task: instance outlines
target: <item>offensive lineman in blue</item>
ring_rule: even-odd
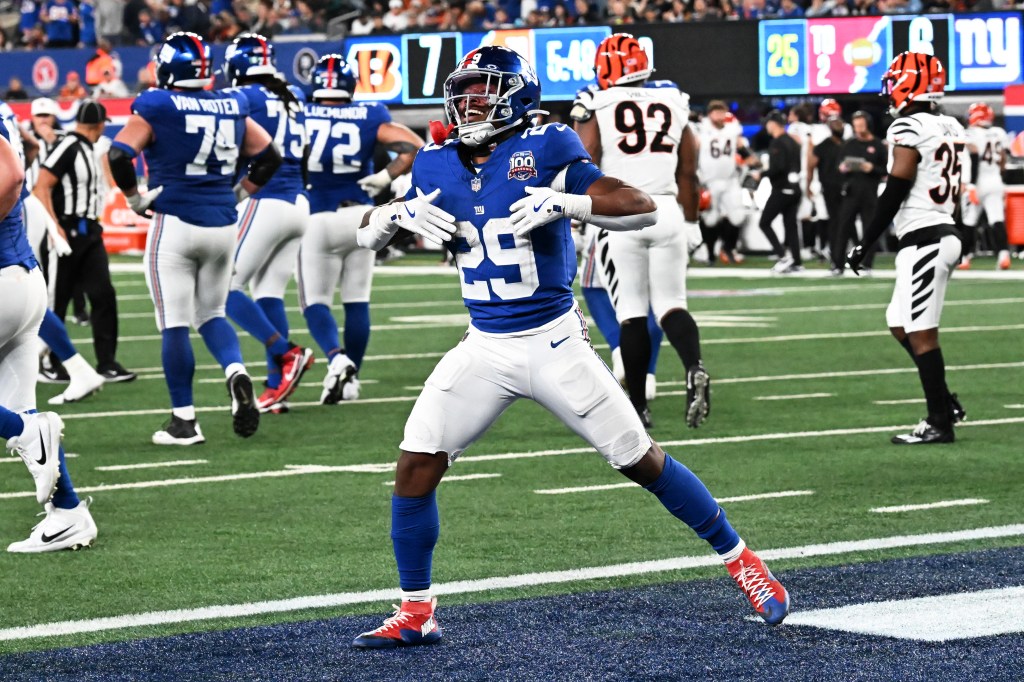
[[[406,423],[392,501],[392,536],[402,595],[402,606],[380,627],[354,638],[355,648],[383,648],[434,643],[441,638],[431,591],[431,558],[440,530],[435,490],[450,465],[518,398],[533,398],[594,447],[613,467],[652,493],[672,513],[713,546],[756,611],[767,623],[779,624],[789,611],[789,595],[760,559],[742,542],[701,480],[654,444],[625,394],[591,346],[584,320],[570,289],[577,270],[569,219],[611,230],[636,230],[657,222],[655,203],[647,194],[600,172],[591,162],[578,136],[564,125],[533,126],[542,93],[533,68],[516,53],[504,47],[484,47],[467,54],[445,82],[446,111],[458,138],[424,147],[414,161],[412,187],[404,203],[394,202],[368,212],[358,236],[361,245],[381,249],[402,227],[449,246],[455,254],[471,324],[463,340],[440,361],[429,378]]]
[[[153,225],[148,236],[144,260],[147,280],[162,338],[162,360],[172,404],[172,419],[153,435],[153,443],[165,445],[191,445],[205,441],[196,419],[192,389],[195,361],[189,336],[189,325],[194,325],[226,374],[235,434],[247,438],[257,431],[259,420],[252,383],[243,363],[237,333],[224,316],[235,243],[236,197],[243,190],[251,195],[268,182],[282,162],[269,134],[249,117],[248,101],[240,92],[211,92],[204,90],[213,80],[209,46],[195,33],[177,33],[167,38],[156,56],[158,88],[149,89],[134,99],[131,118],[114,140],[109,156],[112,175],[134,211],[144,215],[152,209]],[[150,190],[139,193],[133,159],[144,150],[148,165]],[[239,157],[248,160],[248,174],[233,187]]]
[[[355,75],[339,54],[321,56],[313,72],[312,102],[306,105],[306,124],[311,150],[308,162],[309,191],[312,216],[299,253],[297,276],[300,306],[312,335],[329,360],[320,400],[323,405],[359,398],[360,385],[357,377],[370,337],[369,303],[375,253],[356,244],[356,233],[365,210],[374,204],[372,198],[391,185],[393,179],[408,172],[423,140],[406,126],[392,121],[386,106],[375,102],[352,102],[356,84]],[[343,347],[340,341],[337,322],[331,311],[335,290],[339,288],[345,314]],[[398,155],[383,169],[374,173],[373,155],[378,144]]]

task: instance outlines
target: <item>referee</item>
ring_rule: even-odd
[[[33,193],[41,202],[65,234],[72,249],[71,255],[60,258],[56,277],[54,311],[63,321],[75,287],[79,286],[89,300],[92,311],[92,326],[97,369],[107,382],[133,381],[137,376],[117,363],[115,358],[118,335],[118,321],[116,295],[110,276],[108,259],[102,237],[102,227],[97,219],[101,205],[99,171],[93,147],[102,134],[108,119],[104,106],[96,101],[85,100],[80,104],[76,117],[77,126],[47,156],[41,167]]]

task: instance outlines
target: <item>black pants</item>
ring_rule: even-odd
[[[860,217],[863,226],[867,226],[873,218],[877,205],[877,183],[864,184],[858,183],[846,186],[838,214],[838,221],[832,223],[831,247],[833,266],[842,269],[844,266],[847,249],[851,241],[857,242],[856,217]],[[877,248],[877,242],[868,247],[863,262],[864,267],[871,268]]]
[[[801,238],[799,233],[797,216],[801,199],[801,193],[785,194],[780,191],[773,190],[768,199],[762,212],[759,225],[771,245],[774,252],[781,258],[785,256],[785,251],[772,228],[772,223],[778,215],[782,215],[785,233],[785,240],[795,264],[802,264],[800,253],[801,247]]]
[[[88,221],[85,230],[78,230],[79,220],[73,219],[61,223],[68,235],[72,253],[59,259],[55,289],[54,311],[63,321],[76,287],[80,288],[88,299],[91,309],[91,321],[97,367],[101,372],[115,361],[118,335],[118,321],[116,295],[110,276],[108,256],[103,243],[101,226],[94,221]]]

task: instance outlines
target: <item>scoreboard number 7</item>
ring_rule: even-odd
[[[420,102],[443,101],[442,85],[452,65],[456,64],[460,56],[461,37],[454,34],[427,34],[404,37],[406,64],[406,75],[407,101],[413,103]]]

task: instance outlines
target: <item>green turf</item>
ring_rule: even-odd
[[[669,347],[663,349],[659,372],[662,396],[652,404],[657,441],[699,441],[667,447],[722,497],[785,490],[814,490],[810,496],[728,504],[729,518],[753,547],[772,548],[1019,523],[1020,423],[962,427],[955,445],[903,450],[887,444],[890,432],[796,438],[798,432],[914,424],[924,413],[924,404],[875,405],[872,401],[920,398],[919,382],[903,349],[885,336],[884,313],[892,281],[764,279],[691,279],[691,308],[703,325],[705,363],[715,380],[712,417],[699,431],[687,431],[681,417],[682,370]],[[393,587],[397,580],[388,536],[391,473],[334,472],[92,493],[100,536],[93,550],[37,556],[0,554],[0,628],[106,616]],[[123,365],[144,370],[138,382],[111,386],[87,402],[62,408],[72,473],[78,487],[283,470],[287,465],[392,463],[413,398],[436,361],[462,334],[457,278],[450,275],[379,275],[375,282],[373,322],[389,328],[374,332],[363,375],[365,400],[404,396],[405,400],[297,408],[287,415],[266,415],[258,434],[246,441],[232,435],[227,410],[199,413],[207,443],[201,447],[169,449],[151,445],[148,438],[168,417],[168,401],[160,370],[160,348],[142,275],[118,274]],[[433,570],[437,582],[596,566],[707,553],[706,547],[641,490],[625,489],[551,496],[532,493],[535,489],[610,484],[625,480],[593,453],[472,462],[473,455],[583,447],[579,440],[535,405],[521,402],[509,410],[451,473],[501,473],[500,478],[444,483],[439,493],[443,528]],[[956,281],[951,285],[943,318],[943,351],[949,366],[1019,362],[1022,329],[955,329],[1024,326],[1019,281]],[[17,651],[351,613],[386,612],[386,603],[1,643],[0,651]],[[949,381],[975,421],[1024,416],[1024,410],[1005,407],[1020,402],[1021,367],[950,370]],[[695,570],[446,597],[447,604],[596,589],[723,575],[720,569]],[[1024,540],[1013,538],[782,561],[778,567],[821,566],[966,548],[1018,545]],[[227,401],[222,374],[197,339],[196,406],[223,408]],[[31,498],[1,499],[0,536],[6,544],[27,534],[37,508]],[[868,512],[871,507],[968,497],[988,498],[986,505],[881,515]],[[209,464],[112,472],[96,471],[96,466],[205,458]],[[29,477],[19,464],[5,464],[0,493],[30,491]],[[779,380],[772,376],[904,368],[901,373]],[[316,364],[294,400],[315,401],[325,364]],[[253,374],[260,371],[262,352],[254,341],[242,338]],[[758,396],[828,393],[829,398],[760,402]],[[700,439],[782,434],[770,439],[700,445]],[[299,313],[290,311],[296,341],[309,342]],[[74,415],[141,410],[157,413],[76,419]],[[428,357],[380,360],[373,356],[420,353]],[[40,406],[60,388],[40,385]],[[807,334],[831,334],[832,338],[772,340]],[[88,338],[87,330],[74,328],[73,338]]]

